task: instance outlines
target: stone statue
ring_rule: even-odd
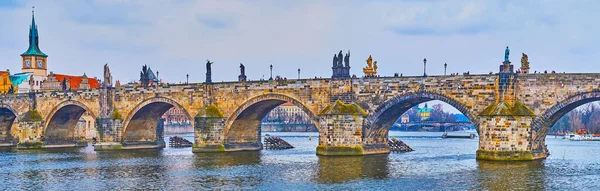
[[[211,65],[214,63],[212,62],[211,62],[208,60],[207,59],[206,68],[207,73],[211,73]]]
[[[363,68],[363,70],[365,77],[376,77],[377,70],[378,66],[377,65],[377,61],[373,62],[373,61],[371,54],[367,60],[366,59],[367,64],[367,67]]]
[[[337,66],[337,64],[338,60],[337,62],[338,59],[336,54],[334,54],[333,61],[333,66],[331,67],[336,68]]]
[[[350,67],[349,63],[350,51],[347,51],[349,52],[345,55],[344,59],[345,65],[345,67]]]
[[[241,75],[245,75],[245,67],[241,62],[240,65]]]
[[[504,62],[511,62],[509,61],[509,57],[510,51],[508,45],[505,50]]]
[[[522,53],[521,63],[521,67],[520,69],[522,73],[529,73],[530,65],[529,67],[528,55],[524,53]]]
[[[106,65],[105,63],[104,68],[104,79],[102,85],[104,87],[112,87],[112,76],[110,72],[110,70],[107,63]]]
[[[374,61],[373,64],[373,72],[376,73],[377,73],[377,67],[378,69],[377,62],[378,61]]]
[[[343,67],[343,57],[342,50],[340,50],[337,57],[337,62],[338,60],[337,65],[339,67]]]
[[[204,82],[208,83],[212,83],[211,72],[212,74],[211,69],[211,65],[214,63],[209,61],[210,60],[207,60],[206,67],[206,81]]]

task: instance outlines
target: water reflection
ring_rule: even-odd
[[[545,190],[545,171],[543,160],[537,160],[535,161],[527,161],[519,162],[511,161],[507,162],[503,161],[477,161],[478,167],[478,173],[477,182],[479,183],[475,189],[478,190]]]
[[[318,156],[318,164],[317,183],[341,183],[356,179],[367,178],[381,179],[389,177],[389,167],[388,169],[389,160],[388,155],[369,155],[365,156],[346,156],[342,157],[330,156]]]
[[[253,151],[241,151],[237,152],[212,153],[195,153],[194,167],[199,168],[204,168],[214,166],[228,166],[251,165],[255,165],[260,163],[261,152]]]

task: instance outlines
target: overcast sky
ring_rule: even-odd
[[[262,1],[258,0],[238,1],[192,1],[98,0],[24,1],[2,0],[0,4],[0,65],[3,70],[20,71],[22,54],[28,47],[28,30],[31,20],[31,7],[35,6],[36,22],[39,28],[41,50],[48,55],[48,70],[58,73],[101,77],[103,64],[108,63],[115,79],[125,82],[138,79],[141,66],[147,63],[166,82],[185,82],[185,74],[189,73],[191,82],[204,82],[206,58],[213,61],[213,81],[235,81],[239,72],[239,63],[243,61],[249,79],[268,78],[270,64],[274,65],[274,74],[296,79],[298,67],[303,78],[318,76],[330,77],[333,53],[351,51],[351,73],[361,76],[366,59],[370,54],[378,62],[380,75],[390,76],[397,72],[406,75],[421,75],[423,71],[423,58],[427,57],[428,75],[443,74],[443,63],[448,62],[448,72],[486,73],[497,70],[503,59],[505,45],[510,46],[512,63],[519,67],[521,52],[528,53],[532,71],[555,70],[559,72],[598,72],[600,33],[598,22],[600,1],[588,0],[566,1],[562,0],[530,1],[444,1],[440,0],[374,1]]]

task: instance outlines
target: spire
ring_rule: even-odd
[[[47,57],[47,55],[42,52],[39,47],[39,38],[38,33],[37,26],[35,23],[34,12],[34,8],[36,7],[32,7],[32,22],[30,26],[29,35],[29,47],[26,52],[20,55],[23,56],[38,56]]]

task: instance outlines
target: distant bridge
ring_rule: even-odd
[[[438,122],[428,121],[424,121],[422,122],[416,122],[402,123],[398,123],[394,124],[394,126],[399,127],[403,127],[409,129],[415,128],[418,127],[433,127],[441,129],[439,130],[444,130],[450,128],[465,127],[469,127],[474,126],[474,124],[470,122]]]

